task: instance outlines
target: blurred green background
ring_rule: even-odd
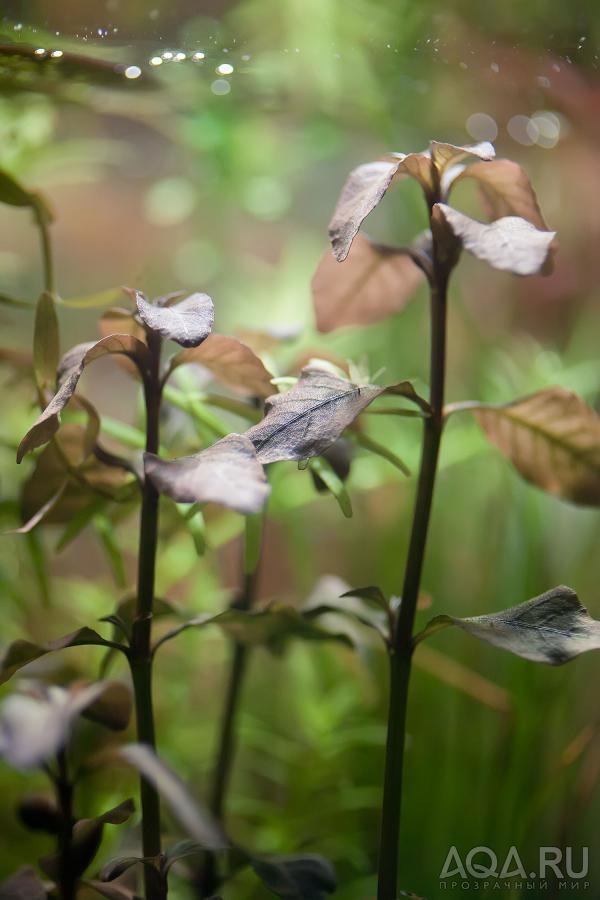
[[[549,384],[562,384],[598,404],[600,117],[597,4],[553,1],[499,4],[309,0],[33,2],[3,4],[0,61],[0,165],[52,201],[58,289],[64,299],[129,284],[153,295],[172,290],[206,290],[215,300],[218,331],[233,333],[292,326],[300,335],[268,352],[278,375],[293,368],[298,359],[326,353],[360,362],[387,379],[427,379],[427,309],[421,292],[401,315],[369,328],[317,335],[313,322],[309,282],[326,243],[327,223],[348,170],[389,150],[421,150],[430,138],[463,143],[486,138],[528,170],[550,228],[558,230],[561,250],[552,277],[519,280],[464,258],[451,290],[449,399],[509,400]],[[600,729],[597,656],[588,654],[565,668],[546,670],[448,631],[416,654],[410,706],[402,857],[404,887],[432,898],[445,895],[437,878],[450,848],[492,847],[501,861],[514,844],[528,868],[536,867],[539,846],[590,847],[590,889],[568,897],[600,897],[599,828]],[[365,635],[358,654],[329,645],[293,644],[282,658],[256,650],[245,687],[228,825],[239,841],[261,852],[321,851],[337,866],[340,900],[363,900],[374,895],[386,704],[385,658]],[[512,605],[562,582],[573,586],[594,615],[600,616],[597,512],[569,506],[522,483],[467,418],[456,417],[446,432],[423,588],[430,601],[419,622],[437,613],[478,614]],[[309,474],[290,464],[274,468],[260,597],[301,601],[324,574],[398,591],[415,487],[386,462],[359,452],[348,481],[355,517],[345,520],[331,497],[316,494]],[[93,528],[55,554],[62,528],[49,526],[28,537],[4,536],[0,548],[4,641],[57,635],[108,614],[134,580],[136,527],[133,513],[114,525],[126,583]],[[157,669],[159,748],[202,798],[206,792],[229,650],[220,634],[189,632],[163,650]],[[241,516],[207,511],[208,550],[203,558],[165,505],[158,591],[194,612],[220,608],[239,581]],[[32,386],[7,366],[3,375],[0,470],[5,528],[16,524],[19,491],[32,462],[16,468],[13,449],[34,415]],[[0,208],[0,293],[34,300],[41,287],[38,239],[27,211]],[[39,781],[0,767],[1,877],[49,849],[14,820],[14,804]],[[104,414],[137,428],[140,421],[136,387],[116,365],[99,363],[93,381],[85,375],[81,388]],[[370,234],[402,243],[424,227],[425,211],[415,185],[402,184],[370,219]],[[133,783],[125,771],[85,778],[78,797],[82,815],[97,812],[122,798]],[[419,423],[372,416],[368,431],[417,466]],[[0,311],[4,347],[27,350],[31,345],[32,311],[3,306]],[[61,309],[62,349],[96,336],[97,309]],[[43,667],[47,676],[96,675],[100,654],[71,651]],[[164,427],[172,447],[195,446],[215,437],[174,413]],[[118,71],[60,57],[15,57],[14,44],[121,63]],[[247,872],[225,890],[227,900],[262,898],[266,891]],[[136,834],[113,828],[101,850],[100,861],[133,846]],[[452,202],[477,216],[477,198],[463,187]],[[99,745],[98,730],[82,725],[81,745]],[[173,897],[188,897],[183,880],[172,885]],[[538,896],[559,895],[552,885]]]

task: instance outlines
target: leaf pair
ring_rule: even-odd
[[[163,460],[147,453],[145,458],[146,472],[159,490],[179,502],[217,502],[244,513],[258,512],[262,507],[270,491],[261,466],[281,460],[305,460],[323,453],[371,402],[384,394],[395,394],[419,402],[413,388],[406,382],[386,387],[355,384],[323,368],[309,366],[302,370],[299,380],[290,390],[270,397],[265,402],[265,417],[243,435],[230,435],[204,451],[178,460]]]
[[[430,233],[421,236],[408,248],[386,247],[358,234],[363,221],[378,205],[392,184],[406,176],[415,177],[424,191],[430,210],[438,263],[451,269],[462,246],[495,267],[523,275],[549,271],[555,234],[547,230],[529,179],[518,165],[506,160],[494,160],[495,151],[490,143],[463,147],[431,141],[429,150],[419,153],[391,154],[379,161],[359,166],[351,172],[343,188],[329,227],[333,256],[342,266],[336,266],[328,252],[321,259],[312,283],[313,296],[318,329],[326,332],[345,325],[363,325],[381,320],[403,308],[420,282],[424,270],[430,278],[433,255]],[[475,179],[482,191],[486,208],[494,222],[490,225],[475,221],[446,205],[450,188],[467,178]],[[461,162],[470,156],[480,160],[468,166]]]

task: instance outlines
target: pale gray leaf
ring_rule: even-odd
[[[200,344],[207,338],[211,331],[214,319],[214,309],[212,299],[205,293],[195,293],[182,300],[177,300],[171,305],[152,305],[141,292],[135,290],[134,295],[139,316],[143,323],[152,331],[174,341],[184,347],[194,347]],[[167,298],[166,303],[170,302],[171,298]]]
[[[128,744],[118,749],[118,754],[128,763],[139,771],[145,780],[154,786],[169,807],[173,815],[191,838],[199,842],[205,849],[215,851],[227,849],[228,842],[220,827],[207,810],[203,809],[193,798],[189,789],[174,771],[154,753],[151,748],[143,744]]]
[[[522,604],[497,613],[465,618],[442,616],[433,619],[421,635],[425,637],[449,625],[455,625],[473,636],[531,661],[555,665],[563,664],[584,652],[600,648],[600,622],[591,617],[573,589],[565,586],[558,586]]]
[[[371,402],[386,392],[392,393],[401,386],[381,387],[369,384],[360,386],[344,379],[326,369],[315,366],[308,366],[302,370],[299,380],[290,390],[267,398],[264,419],[245,433],[251,439],[255,447],[259,461],[264,464],[282,460],[303,460],[320,454],[338,439],[341,434]]]
[[[158,490],[178,502],[215,502],[245,514],[255,513],[261,510],[268,496],[270,489],[252,441],[244,435],[230,434],[205,450],[193,455],[173,460],[166,460],[149,453],[144,454],[145,472]]]
[[[524,276],[541,272],[549,255],[556,232],[541,231],[524,219],[514,216],[503,217],[490,224],[481,223],[444,204],[436,204],[455,236],[459,238],[464,248],[483,261],[487,262],[495,268]]]

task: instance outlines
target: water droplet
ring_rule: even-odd
[[[216,95],[224,95],[228,94],[231,90],[231,84],[227,80],[223,79],[216,79],[211,85],[211,91]]]
[[[53,58],[60,58],[64,55],[62,50],[55,50],[51,51],[50,56]]]
[[[478,112],[473,114],[467,119],[466,126],[467,131],[472,138],[478,141],[494,141],[498,134],[498,127],[496,122],[489,114]]]
[[[36,55],[41,56],[45,55],[46,54],[46,50],[43,48],[38,48],[34,51]]]
[[[249,54],[243,54],[241,58],[244,62],[250,61],[251,57],[251,55]],[[295,52],[299,52],[297,48]]]
[[[177,51],[173,57],[173,61],[178,62],[182,61],[186,59],[186,54],[181,51]]]
[[[124,71],[124,74],[126,78],[131,80],[136,79],[140,77],[142,73],[141,69],[137,65],[128,66]]]
[[[162,57],[158,56],[155,56],[151,58],[150,57],[149,64],[153,66],[158,66],[162,65],[163,61]]]
[[[224,75],[229,75],[233,73],[234,69],[233,65],[227,63],[223,63],[216,67],[217,74]]]
[[[525,146],[530,146],[536,143],[539,133],[537,126],[528,116],[522,115],[515,115],[508,121],[507,130],[510,136],[517,142]]]
[[[14,25],[14,31],[21,31],[23,27],[23,25],[22,23],[18,23]]]
[[[166,51],[162,53],[162,57],[163,59],[168,61],[173,59],[175,54],[171,51]]]
[[[200,61],[205,59],[205,53],[202,51],[198,51],[193,54],[192,59],[192,60],[196,61]]]

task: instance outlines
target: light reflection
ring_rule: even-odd
[[[234,69],[233,65],[227,63],[223,63],[216,67],[216,72],[221,75],[229,75],[233,73]]]

